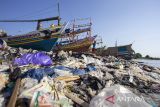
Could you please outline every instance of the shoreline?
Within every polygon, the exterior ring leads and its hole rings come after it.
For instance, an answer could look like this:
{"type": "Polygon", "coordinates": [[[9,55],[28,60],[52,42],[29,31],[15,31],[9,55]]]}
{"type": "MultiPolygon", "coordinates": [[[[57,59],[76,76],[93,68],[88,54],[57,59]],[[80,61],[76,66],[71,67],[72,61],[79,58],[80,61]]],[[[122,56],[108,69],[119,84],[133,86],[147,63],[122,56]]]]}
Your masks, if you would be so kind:
{"type": "Polygon", "coordinates": [[[133,61],[135,61],[141,64],[144,64],[150,66],[159,67],[160,69],[160,60],[156,60],[144,59],[133,59],[133,61]]]}

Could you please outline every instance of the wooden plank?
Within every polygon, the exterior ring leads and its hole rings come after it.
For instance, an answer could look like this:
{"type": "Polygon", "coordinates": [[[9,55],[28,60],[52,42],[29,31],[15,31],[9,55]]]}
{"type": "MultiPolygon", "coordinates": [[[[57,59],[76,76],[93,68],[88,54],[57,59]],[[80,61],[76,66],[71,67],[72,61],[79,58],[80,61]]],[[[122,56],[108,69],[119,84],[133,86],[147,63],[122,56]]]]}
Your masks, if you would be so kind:
{"type": "Polygon", "coordinates": [[[77,97],[72,93],[64,92],[65,96],[69,98],[76,103],[82,107],[89,107],[89,104],[81,99],[77,97]]]}

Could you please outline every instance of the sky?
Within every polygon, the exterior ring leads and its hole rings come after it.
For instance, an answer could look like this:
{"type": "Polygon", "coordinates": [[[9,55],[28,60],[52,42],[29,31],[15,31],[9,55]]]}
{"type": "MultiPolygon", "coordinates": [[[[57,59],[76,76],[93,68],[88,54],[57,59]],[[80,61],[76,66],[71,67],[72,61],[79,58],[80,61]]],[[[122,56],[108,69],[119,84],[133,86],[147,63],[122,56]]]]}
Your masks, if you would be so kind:
{"type": "MultiPolygon", "coordinates": [[[[58,15],[57,8],[57,3],[60,2],[60,17],[62,18],[62,22],[66,22],[71,20],[75,18],[86,18],[90,17],[92,19],[93,27],[92,25],[93,34],[101,36],[104,44],[108,47],[115,46],[115,41],[119,45],[124,45],[128,44],[133,43],[133,48],[136,53],[142,53],[143,56],[148,55],[155,57],[160,57],[160,47],[159,49],[160,43],[160,0],[0,0],[0,20],[7,19],[33,19],[44,18],[58,15]]],[[[13,35],[17,34],[24,33],[35,30],[36,27],[36,23],[0,23],[0,29],[4,29],[8,34],[13,35]]]]}

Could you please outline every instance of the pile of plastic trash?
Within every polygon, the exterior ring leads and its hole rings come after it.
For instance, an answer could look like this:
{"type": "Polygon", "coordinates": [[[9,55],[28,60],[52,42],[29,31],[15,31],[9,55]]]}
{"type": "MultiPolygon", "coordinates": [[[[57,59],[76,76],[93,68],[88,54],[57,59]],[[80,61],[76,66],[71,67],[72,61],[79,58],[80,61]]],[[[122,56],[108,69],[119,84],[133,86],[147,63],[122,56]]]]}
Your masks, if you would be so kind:
{"type": "Polygon", "coordinates": [[[0,59],[1,63],[0,68],[0,107],[62,107],[136,107],[160,107],[160,68],[145,65],[132,61],[128,61],[123,59],[119,59],[112,56],[105,57],[97,56],[93,54],[85,53],[76,53],[60,51],[59,53],[47,52],[39,52],[35,50],[30,50],[10,48],[11,49],[3,51],[1,50],[0,54],[0,59]]]}

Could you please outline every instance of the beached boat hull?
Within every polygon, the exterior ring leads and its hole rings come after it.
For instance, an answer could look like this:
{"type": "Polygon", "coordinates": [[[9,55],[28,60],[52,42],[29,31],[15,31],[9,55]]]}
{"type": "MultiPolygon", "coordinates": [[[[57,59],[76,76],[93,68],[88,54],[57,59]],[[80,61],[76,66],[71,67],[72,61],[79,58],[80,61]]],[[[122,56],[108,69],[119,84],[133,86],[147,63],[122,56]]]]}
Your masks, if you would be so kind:
{"type": "Polygon", "coordinates": [[[97,54],[103,56],[107,56],[111,55],[112,56],[119,57],[129,60],[133,58],[135,53],[135,52],[132,48],[132,44],[128,44],[130,45],[119,46],[113,47],[108,47],[107,49],[103,49],[103,50],[99,48],[98,50],[97,48],[97,54]]]}
{"type": "Polygon", "coordinates": [[[93,43],[95,39],[95,35],[94,37],[89,37],[73,42],[74,43],[69,43],[65,45],[56,45],[53,51],[57,51],[62,50],[67,51],[80,52],[84,52],[89,51],[91,46],[93,43]]]}
{"type": "Polygon", "coordinates": [[[15,36],[5,37],[7,38],[1,38],[6,41],[8,45],[9,46],[17,48],[21,47],[22,48],[27,49],[31,49],[43,51],[51,51],[57,41],[60,36],[60,31],[59,33],[60,29],[58,28],[56,29],[58,29],[55,33],[55,30],[53,33],[53,30],[48,30],[50,29],[39,31],[31,32],[27,34],[15,36]]]}
{"type": "Polygon", "coordinates": [[[26,43],[21,44],[21,42],[19,43],[15,42],[17,43],[13,43],[12,41],[12,43],[8,42],[8,45],[12,47],[19,48],[20,47],[26,49],[31,49],[29,48],[36,50],[46,51],[50,51],[55,44],[58,39],[59,38],[50,38],[52,39],[42,40],[37,40],[36,42],[32,42],[26,43]]]}

